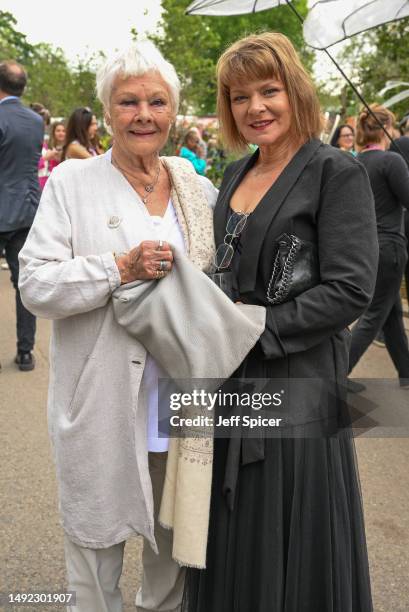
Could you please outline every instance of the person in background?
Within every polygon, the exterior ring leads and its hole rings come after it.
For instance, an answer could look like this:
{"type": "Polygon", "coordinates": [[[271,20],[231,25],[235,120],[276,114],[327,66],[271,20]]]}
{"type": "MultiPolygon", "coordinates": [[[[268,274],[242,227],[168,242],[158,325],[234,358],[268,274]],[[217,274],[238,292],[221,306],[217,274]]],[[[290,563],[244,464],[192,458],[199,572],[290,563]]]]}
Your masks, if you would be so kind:
{"type": "Polygon", "coordinates": [[[50,124],[51,118],[51,114],[49,110],[42,104],[38,102],[30,103],[30,108],[42,118],[44,123],[44,138],[41,155],[38,166],[38,178],[41,192],[43,188],[45,183],[44,179],[45,159],[43,158],[47,157],[49,136],[47,132],[50,124]]]}
{"type": "MultiPolygon", "coordinates": [[[[400,124],[400,131],[394,126],[389,133],[390,133],[394,140],[390,147],[390,151],[394,151],[402,156],[409,167],[409,118],[404,117],[400,124]]],[[[407,261],[404,275],[407,300],[409,306],[409,214],[405,209],[404,214],[404,229],[407,242],[407,247],[408,261],[407,261]]],[[[375,345],[382,348],[386,348],[383,330],[377,336],[374,342],[375,345]]]]}
{"type": "MultiPolygon", "coordinates": [[[[396,139],[391,147],[391,150],[394,150],[403,156],[409,168],[409,115],[406,119],[406,122],[404,121],[401,128],[402,135],[396,139]],[[398,145],[397,147],[393,145],[398,145]]],[[[406,241],[407,239],[407,245],[408,259],[405,270],[405,280],[407,300],[409,309],[409,211],[405,211],[405,222],[404,222],[406,241]]]]}
{"type": "Polygon", "coordinates": [[[86,159],[98,155],[94,140],[97,134],[98,126],[96,118],[91,109],[87,107],[80,107],[73,111],[68,120],[66,131],[66,140],[63,148],[61,161],[72,158],[81,159],[86,159]]]}
{"type": "MultiPolygon", "coordinates": [[[[390,151],[394,151],[402,156],[409,168],[409,117],[404,117],[400,124],[400,133],[395,137],[393,142],[390,147],[390,151]]],[[[407,249],[408,259],[407,261],[404,275],[405,279],[405,286],[408,305],[409,307],[409,211],[404,211],[404,230],[407,243],[407,249]]],[[[378,346],[385,348],[385,345],[383,333],[380,333],[374,343],[378,346]]]]}
{"type": "Polygon", "coordinates": [[[31,103],[30,106],[31,109],[42,117],[44,124],[45,133],[44,138],[45,142],[48,138],[48,136],[46,131],[49,125],[50,125],[51,115],[50,111],[42,104],[40,103],[31,103]]]}
{"type": "Polygon", "coordinates": [[[395,138],[393,143],[391,145],[390,150],[399,153],[405,160],[409,167],[409,115],[401,124],[401,132],[399,137],[395,138]]]}
{"type": "Polygon", "coordinates": [[[98,130],[97,128],[94,135],[91,139],[91,145],[96,152],[97,155],[102,155],[105,151],[105,150],[102,144],[99,135],[98,130]]]}
{"type": "Polygon", "coordinates": [[[180,153],[180,157],[184,158],[190,161],[199,175],[204,175],[206,170],[206,161],[203,148],[202,149],[199,131],[195,128],[189,129],[184,138],[184,144],[181,149],[180,153]]]}
{"type": "Polygon", "coordinates": [[[17,338],[17,353],[15,361],[21,371],[28,371],[34,369],[35,363],[32,353],[35,339],[36,319],[23,305],[18,288],[19,270],[18,254],[25,242],[36,213],[40,197],[37,169],[42,147],[44,131],[44,123],[39,115],[23,106],[20,100],[27,82],[27,76],[23,66],[13,61],[2,61],[0,65],[0,253],[4,251],[11,275],[11,279],[16,292],[17,338]]]}
{"type": "Polygon", "coordinates": [[[40,187],[42,191],[53,169],[61,162],[62,150],[65,142],[66,132],[64,122],[58,121],[53,123],[51,127],[49,140],[48,142],[44,141],[43,145],[42,154],[39,163],[39,170],[38,172],[40,187]]]}
{"type": "Polygon", "coordinates": [[[201,157],[203,157],[203,159],[207,159],[207,154],[208,146],[207,144],[208,136],[206,136],[207,131],[202,129],[204,128],[195,126],[196,127],[192,127],[192,130],[196,132],[199,138],[199,146],[201,150],[201,157]]]}
{"type": "Polygon", "coordinates": [[[218,136],[213,136],[208,140],[207,169],[207,176],[212,180],[219,181],[227,165],[227,156],[222,143],[218,136]]]}
{"type": "Polygon", "coordinates": [[[402,157],[389,149],[390,141],[379,124],[380,122],[388,132],[393,125],[394,117],[390,110],[375,104],[370,107],[378,121],[365,110],[359,116],[357,127],[357,143],[360,148],[358,159],[365,167],[368,173],[375,201],[379,247],[379,261],[375,291],[371,303],[352,330],[352,341],[350,349],[349,370],[353,369],[378,333],[383,330],[386,347],[398,372],[401,387],[409,389],[409,354],[408,341],[404,327],[400,290],[401,283],[407,260],[406,240],[403,230],[403,220],[404,208],[409,209],[409,171],[402,157]]]}
{"type": "Polygon", "coordinates": [[[340,150],[348,152],[355,156],[357,155],[354,149],[355,143],[355,133],[354,129],[351,125],[347,124],[342,124],[337,127],[335,131],[331,140],[330,145],[340,149],[340,150]]]}

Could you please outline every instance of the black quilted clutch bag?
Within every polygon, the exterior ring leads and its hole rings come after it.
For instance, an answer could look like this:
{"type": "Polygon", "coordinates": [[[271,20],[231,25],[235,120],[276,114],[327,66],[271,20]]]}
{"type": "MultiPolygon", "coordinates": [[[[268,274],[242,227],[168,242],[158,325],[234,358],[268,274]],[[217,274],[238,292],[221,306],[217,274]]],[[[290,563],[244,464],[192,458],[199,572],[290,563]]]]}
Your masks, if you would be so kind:
{"type": "Polygon", "coordinates": [[[290,300],[307,290],[319,284],[320,280],[318,254],[316,244],[302,240],[293,234],[284,234],[277,239],[278,245],[277,253],[274,261],[273,272],[268,285],[267,294],[267,298],[270,304],[279,304],[290,300]]]}

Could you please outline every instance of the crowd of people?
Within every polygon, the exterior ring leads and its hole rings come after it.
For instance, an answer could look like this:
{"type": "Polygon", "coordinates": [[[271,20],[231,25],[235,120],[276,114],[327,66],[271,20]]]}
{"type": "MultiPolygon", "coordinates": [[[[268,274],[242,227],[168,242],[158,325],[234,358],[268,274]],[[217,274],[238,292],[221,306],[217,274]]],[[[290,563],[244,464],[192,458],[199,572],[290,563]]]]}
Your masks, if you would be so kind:
{"type": "MultiPolygon", "coordinates": [[[[100,130],[106,133],[105,126],[100,126],[95,115],[89,107],[80,107],[74,110],[66,122],[62,120],[51,121],[51,115],[49,110],[39,103],[33,103],[29,107],[42,117],[44,122],[45,136],[39,164],[39,179],[41,191],[52,171],[60,162],[71,158],[82,159],[101,154],[105,152],[99,134],[100,130]]],[[[225,168],[227,155],[219,139],[215,133],[205,129],[200,129],[189,121],[183,120],[178,128],[172,153],[187,159],[191,162],[198,174],[205,175],[214,170],[219,175],[225,168]]],[[[112,146],[112,138],[108,138],[108,148],[112,146]]]]}
{"type": "MultiPolygon", "coordinates": [[[[337,128],[330,146],[321,142],[323,123],[317,92],[289,39],[278,33],[263,33],[239,39],[222,54],[217,65],[217,116],[224,145],[237,159],[226,168],[219,191],[205,175],[210,167],[223,159],[217,140],[190,124],[175,155],[162,156],[177,118],[181,84],[174,68],[150,42],[140,42],[107,60],[97,73],[97,90],[111,139],[107,152],[100,145],[96,115],[88,108],[77,108],[66,121],[50,122],[50,113],[38,103],[28,110],[20,101],[28,78],[23,67],[13,61],[0,62],[0,252],[4,250],[16,294],[18,367],[24,371],[34,369],[35,316],[53,320],[50,360],[49,427],[57,470],[69,590],[76,591],[76,612],[120,612],[123,606],[119,587],[125,542],[133,534],[144,535],[142,584],[136,596],[137,612],[369,612],[373,611],[360,489],[353,442],[346,412],[347,376],[381,330],[403,389],[409,389],[409,352],[399,291],[408,260],[403,211],[409,209],[408,122],[390,150],[393,113],[377,104],[360,112],[355,129],[347,123],[337,128]],[[214,439],[192,434],[176,444],[171,435],[159,435],[159,382],[178,366],[179,379],[214,377],[214,363],[222,364],[216,375],[228,380],[262,379],[266,389],[289,388],[282,432],[277,436],[215,435],[214,439]],[[128,304],[132,304],[129,317],[117,314],[128,304]]],[[[219,403],[215,416],[229,417],[229,407],[219,403]]]]}

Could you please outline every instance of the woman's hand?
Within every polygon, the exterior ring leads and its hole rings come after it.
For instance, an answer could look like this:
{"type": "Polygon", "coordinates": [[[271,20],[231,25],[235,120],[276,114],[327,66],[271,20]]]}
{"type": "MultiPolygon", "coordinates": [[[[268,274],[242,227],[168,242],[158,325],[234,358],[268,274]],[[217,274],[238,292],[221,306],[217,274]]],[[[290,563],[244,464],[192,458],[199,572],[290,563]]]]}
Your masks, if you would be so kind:
{"type": "Polygon", "coordinates": [[[169,244],[163,241],[143,241],[128,253],[115,257],[116,263],[121,276],[121,284],[132,282],[136,280],[149,280],[162,278],[171,271],[173,263],[173,254],[169,244]]]}
{"type": "Polygon", "coordinates": [[[62,151],[55,148],[53,149],[52,150],[52,155],[51,159],[55,161],[60,162],[61,161],[62,151]]]}
{"type": "Polygon", "coordinates": [[[57,160],[58,152],[54,147],[53,149],[49,149],[44,153],[43,157],[44,161],[57,160]]]}

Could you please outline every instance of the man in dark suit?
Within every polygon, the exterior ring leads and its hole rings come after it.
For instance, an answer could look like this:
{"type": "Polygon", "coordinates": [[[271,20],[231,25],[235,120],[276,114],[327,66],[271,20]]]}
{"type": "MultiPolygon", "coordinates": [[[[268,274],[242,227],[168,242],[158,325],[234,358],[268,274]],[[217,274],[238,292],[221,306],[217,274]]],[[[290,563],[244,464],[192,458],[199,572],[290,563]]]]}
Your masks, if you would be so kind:
{"type": "Polygon", "coordinates": [[[22,304],[18,287],[18,254],[25,241],[36,212],[40,196],[38,177],[38,163],[41,153],[43,138],[43,122],[40,116],[22,105],[20,99],[27,82],[27,76],[23,67],[13,61],[2,61],[0,65],[0,254],[4,249],[11,274],[11,279],[16,292],[17,338],[17,354],[15,360],[20,370],[26,371],[34,369],[34,358],[32,354],[35,336],[35,318],[22,304]]]}

